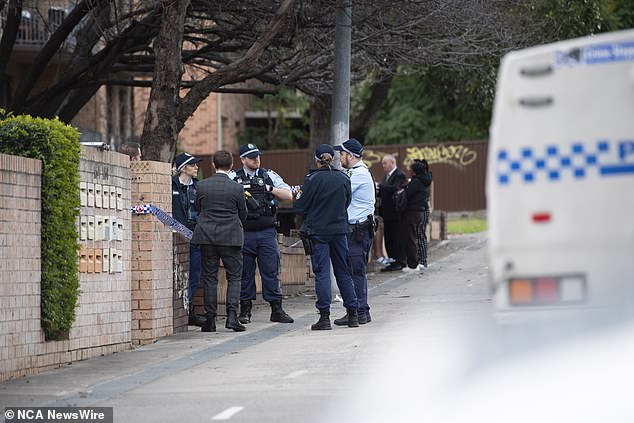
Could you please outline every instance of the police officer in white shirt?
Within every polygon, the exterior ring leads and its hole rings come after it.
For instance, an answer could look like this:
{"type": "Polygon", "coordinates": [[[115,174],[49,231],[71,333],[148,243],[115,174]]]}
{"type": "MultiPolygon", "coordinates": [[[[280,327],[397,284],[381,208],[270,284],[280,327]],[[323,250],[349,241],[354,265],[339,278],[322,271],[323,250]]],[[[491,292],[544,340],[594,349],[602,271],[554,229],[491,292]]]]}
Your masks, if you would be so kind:
{"type": "MultiPolygon", "coordinates": [[[[351,231],[348,235],[349,258],[355,290],[359,303],[358,312],[359,324],[364,324],[371,321],[368,302],[368,286],[366,272],[368,260],[374,234],[375,184],[372,176],[369,170],[362,160],[363,147],[358,140],[352,138],[333,148],[340,152],[340,159],[342,166],[346,169],[345,173],[350,177],[352,192],[351,202],[347,209],[348,221],[351,231]]],[[[348,313],[345,316],[334,321],[335,325],[344,326],[348,324],[348,313]]]]}

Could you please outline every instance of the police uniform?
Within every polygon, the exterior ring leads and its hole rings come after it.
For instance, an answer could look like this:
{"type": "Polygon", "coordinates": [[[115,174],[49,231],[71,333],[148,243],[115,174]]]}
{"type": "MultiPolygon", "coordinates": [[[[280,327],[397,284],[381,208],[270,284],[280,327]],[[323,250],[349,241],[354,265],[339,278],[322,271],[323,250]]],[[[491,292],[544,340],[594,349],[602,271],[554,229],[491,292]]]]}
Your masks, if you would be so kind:
{"type": "MultiPolygon", "coordinates": [[[[186,226],[189,229],[193,231],[196,225],[198,214],[195,204],[197,189],[198,179],[192,178],[190,184],[186,185],[182,184],[179,176],[182,169],[187,165],[198,163],[203,159],[198,158],[187,153],[182,153],[176,157],[174,163],[179,174],[172,176],[172,212],[174,219],[186,226]]],[[[190,242],[189,247],[189,268],[188,297],[190,304],[195,294],[202,270],[201,255],[200,245],[190,242]]],[[[194,308],[190,306],[189,315],[189,324],[201,325],[203,322],[194,312],[194,308]]]]}
{"type": "MultiPolygon", "coordinates": [[[[243,185],[247,198],[248,214],[244,226],[243,265],[243,271],[241,285],[241,300],[240,321],[245,324],[250,322],[252,301],[256,299],[256,285],[255,281],[256,261],[260,272],[262,283],[262,293],[264,300],[270,303],[272,310],[271,321],[286,323],[292,323],[293,319],[284,312],[281,305],[283,296],[279,279],[281,254],[278,245],[276,216],[278,201],[271,192],[273,187],[285,189],[290,192],[290,188],[277,173],[272,170],[258,168],[252,173],[245,167],[229,172],[229,177],[243,185]]],[[[240,157],[261,153],[253,143],[240,147],[240,157]]]]}
{"type": "MultiPolygon", "coordinates": [[[[320,313],[320,321],[313,325],[313,329],[330,329],[329,319],[331,298],[330,264],[332,264],[336,281],[343,299],[344,305],[348,311],[356,316],[359,304],[356,295],[348,262],[348,247],[347,236],[350,231],[347,212],[352,197],[350,180],[344,173],[329,166],[324,166],[313,170],[306,176],[301,189],[297,194],[293,205],[295,212],[305,216],[300,231],[309,237],[312,248],[311,260],[315,276],[316,306],[320,313]]],[[[318,147],[316,157],[321,158],[321,152],[331,153],[334,158],[334,151],[331,146],[325,144],[318,147]]]]}
{"type": "Polygon", "coordinates": [[[346,174],[350,177],[352,189],[352,200],[348,210],[348,222],[352,231],[348,236],[349,256],[353,280],[357,297],[359,301],[359,323],[366,323],[369,318],[368,291],[368,284],[366,272],[369,254],[372,246],[373,236],[373,227],[375,195],[374,181],[367,167],[361,162],[354,167],[347,170],[346,174]]]}
{"type": "MultiPolygon", "coordinates": [[[[371,321],[368,302],[368,285],[366,272],[369,253],[372,246],[374,231],[375,189],[374,180],[368,168],[362,161],[358,161],[354,166],[343,172],[350,178],[352,195],[351,203],[347,209],[348,215],[348,221],[351,231],[348,235],[349,258],[355,290],[359,303],[358,315],[360,325],[371,321]]],[[[360,160],[363,152],[363,146],[355,139],[349,139],[333,149],[348,153],[360,160]]],[[[336,325],[347,325],[347,315],[334,321],[336,325]]]]}

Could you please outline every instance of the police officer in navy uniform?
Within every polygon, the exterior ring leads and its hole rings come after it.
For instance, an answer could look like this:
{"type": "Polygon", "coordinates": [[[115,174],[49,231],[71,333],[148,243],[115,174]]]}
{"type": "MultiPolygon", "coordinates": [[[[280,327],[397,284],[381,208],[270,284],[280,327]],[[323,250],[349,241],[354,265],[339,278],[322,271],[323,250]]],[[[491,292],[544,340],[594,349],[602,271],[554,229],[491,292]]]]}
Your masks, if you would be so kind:
{"type": "Polygon", "coordinates": [[[274,170],[260,168],[260,152],[255,144],[247,144],[240,147],[240,156],[242,167],[229,173],[229,177],[243,185],[247,197],[248,213],[244,226],[243,265],[241,288],[239,321],[246,324],[250,322],[251,317],[252,303],[256,298],[256,286],[255,281],[256,259],[262,281],[262,292],[264,300],[270,303],[271,309],[270,321],[282,323],[293,323],[293,319],[282,309],[282,294],[279,277],[280,269],[280,252],[277,239],[277,225],[276,214],[278,201],[290,200],[292,196],[290,187],[274,170]]]}
{"type": "MultiPolygon", "coordinates": [[[[349,258],[356,295],[359,302],[358,314],[359,324],[364,324],[371,321],[368,302],[368,283],[366,273],[370,250],[371,250],[374,233],[375,187],[374,180],[369,170],[362,160],[363,147],[358,140],[352,138],[333,148],[340,152],[340,161],[351,181],[352,199],[347,209],[349,223],[351,231],[348,235],[349,258]]],[[[348,324],[348,314],[334,321],[335,325],[344,326],[348,324]]]]}
{"type": "MultiPolygon", "coordinates": [[[[177,173],[172,178],[172,209],[173,217],[189,229],[194,231],[196,224],[198,212],[195,206],[196,195],[198,180],[196,176],[198,173],[198,164],[202,159],[198,158],[187,153],[183,153],[176,156],[174,163],[177,173]]],[[[189,263],[189,280],[188,287],[189,309],[189,325],[202,326],[205,319],[196,314],[192,303],[201,273],[201,250],[199,245],[190,242],[189,263]]]]}
{"type": "Polygon", "coordinates": [[[332,162],[336,152],[331,145],[323,144],[316,148],[315,158],[318,168],[310,171],[295,198],[293,205],[295,212],[305,216],[300,231],[302,235],[309,238],[312,249],[311,255],[313,270],[315,275],[316,307],[320,314],[320,320],[311,326],[311,330],[331,330],[330,320],[331,288],[330,267],[331,261],[338,287],[347,311],[347,326],[352,327],[359,327],[358,310],[359,305],[356,295],[348,259],[349,255],[347,237],[350,230],[348,220],[347,209],[351,202],[352,195],[350,179],[341,171],[333,167],[332,162]]]}

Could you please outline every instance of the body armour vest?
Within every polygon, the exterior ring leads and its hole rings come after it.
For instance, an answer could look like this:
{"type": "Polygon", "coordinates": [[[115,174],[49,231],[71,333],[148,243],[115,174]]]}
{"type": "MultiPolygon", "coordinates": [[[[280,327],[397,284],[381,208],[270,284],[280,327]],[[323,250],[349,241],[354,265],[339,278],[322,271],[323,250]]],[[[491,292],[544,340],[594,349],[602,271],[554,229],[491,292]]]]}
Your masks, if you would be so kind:
{"type": "Polygon", "coordinates": [[[266,191],[266,185],[274,186],[266,171],[260,168],[252,178],[245,173],[243,167],[237,171],[234,180],[243,185],[246,195],[250,195],[254,201],[247,201],[247,205],[248,213],[246,221],[244,223],[244,229],[248,231],[257,230],[274,227],[276,226],[276,212],[277,210],[275,198],[272,194],[266,191]]]}

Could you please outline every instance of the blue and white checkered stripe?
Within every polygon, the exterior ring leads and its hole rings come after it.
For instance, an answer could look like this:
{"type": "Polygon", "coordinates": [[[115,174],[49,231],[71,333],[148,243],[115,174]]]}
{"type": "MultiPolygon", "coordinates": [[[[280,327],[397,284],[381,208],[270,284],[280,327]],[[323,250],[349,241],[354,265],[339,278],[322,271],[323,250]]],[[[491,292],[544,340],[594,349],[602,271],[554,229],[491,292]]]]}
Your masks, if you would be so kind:
{"type": "Polygon", "coordinates": [[[554,145],[549,145],[540,148],[524,147],[514,151],[507,149],[500,149],[495,157],[497,182],[501,185],[510,185],[514,183],[530,184],[538,181],[557,182],[564,180],[583,180],[589,176],[605,176],[629,173],[634,173],[634,161],[628,159],[630,155],[629,151],[634,143],[633,141],[620,141],[616,149],[608,140],[598,140],[589,148],[589,144],[578,142],[572,142],[568,146],[554,145]]]}
{"type": "Polygon", "coordinates": [[[189,240],[191,240],[193,233],[191,230],[176,220],[171,216],[161,209],[151,204],[142,204],[144,205],[132,206],[130,211],[134,214],[152,214],[159,220],[172,230],[175,232],[179,233],[189,240]]]}

